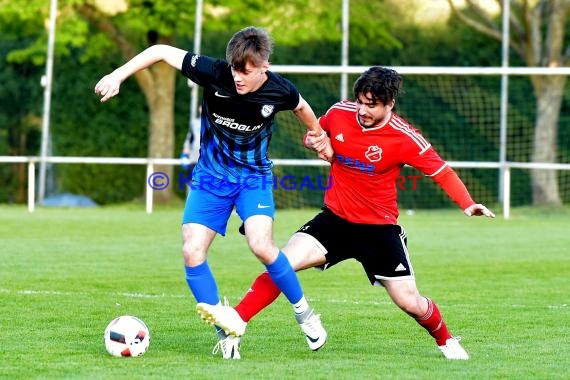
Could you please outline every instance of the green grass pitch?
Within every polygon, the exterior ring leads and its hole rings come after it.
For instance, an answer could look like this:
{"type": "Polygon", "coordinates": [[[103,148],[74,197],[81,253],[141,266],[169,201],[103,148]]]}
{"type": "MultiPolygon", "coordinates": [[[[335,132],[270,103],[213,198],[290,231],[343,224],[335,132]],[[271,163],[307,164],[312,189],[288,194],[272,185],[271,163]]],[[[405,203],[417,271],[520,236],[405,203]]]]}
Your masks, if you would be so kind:
{"type": "MultiPolygon", "coordinates": [[[[317,354],[309,350],[284,297],[253,319],[242,341],[241,361],[225,361],[210,354],[216,339],[212,328],[201,322],[194,310],[195,303],[184,280],[180,230],[181,208],[158,209],[150,216],[139,206],[108,207],[93,209],[39,209],[31,215],[22,207],[1,206],[0,211],[0,378],[4,379],[184,379],[567,379],[570,355],[570,211],[549,212],[515,209],[511,220],[464,217],[459,210],[418,211],[412,216],[403,215],[399,221],[407,229],[409,247],[420,291],[437,302],[452,333],[463,337],[462,343],[471,355],[470,361],[446,361],[426,332],[392,304],[383,289],[370,286],[358,262],[346,262],[325,272],[307,270],[299,274],[306,296],[322,317],[330,341],[317,354]],[[152,337],[149,351],[140,358],[116,358],[106,354],[102,334],[109,320],[123,313],[138,316],[148,324],[152,337]]],[[[231,218],[226,238],[217,237],[208,256],[222,295],[235,305],[262,267],[248,250],[244,238],[237,233],[238,217],[231,218]]],[[[295,230],[317,210],[279,210],[276,217],[275,240],[281,247],[295,230]]]]}

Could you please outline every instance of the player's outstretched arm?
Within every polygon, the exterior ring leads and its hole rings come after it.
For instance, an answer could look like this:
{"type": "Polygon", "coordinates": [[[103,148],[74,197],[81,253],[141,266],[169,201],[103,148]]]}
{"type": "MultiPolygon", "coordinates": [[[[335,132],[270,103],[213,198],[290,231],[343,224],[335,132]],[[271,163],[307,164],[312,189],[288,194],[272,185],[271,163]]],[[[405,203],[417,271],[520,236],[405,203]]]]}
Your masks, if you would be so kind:
{"type": "Polygon", "coordinates": [[[159,61],[164,61],[180,71],[184,57],[187,53],[187,51],[174,47],[166,45],[153,45],[137,55],[123,65],[99,80],[95,87],[95,93],[102,96],[101,102],[104,102],[119,93],[121,83],[130,76],[135,73],[146,68],[159,61]]]}
{"type": "Polygon", "coordinates": [[[485,207],[484,205],[475,203],[464,184],[453,169],[447,166],[446,165],[439,173],[432,177],[434,181],[440,185],[448,195],[464,212],[468,216],[485,216],[494,218],[495,214],[485,207]]]}

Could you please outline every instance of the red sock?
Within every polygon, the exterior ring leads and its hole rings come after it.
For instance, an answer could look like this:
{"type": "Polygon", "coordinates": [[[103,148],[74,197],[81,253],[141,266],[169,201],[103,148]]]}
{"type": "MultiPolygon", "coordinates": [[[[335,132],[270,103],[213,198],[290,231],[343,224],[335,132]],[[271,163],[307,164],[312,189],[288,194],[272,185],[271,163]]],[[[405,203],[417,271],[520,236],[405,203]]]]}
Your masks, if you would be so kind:
{"type": "Polygon", "coordinates": [[[235,309],[243,320],[247,322],[262,310],[273,302],[279,296],[281,292],[272,280],[268,272],[264,272],[256,278],[254,282],[242,300],[235,308],[235,309]]]}
{"type": "Polygon", "coordinates": [[[428,332],[436,341],[438,346],[445,345],[447,339],[452,337],[440,313],[436,304],[430,299],[426,297],[428,304],[428,309],[424,316],[415,319],[417,322],[428,331],[428,332]]]}

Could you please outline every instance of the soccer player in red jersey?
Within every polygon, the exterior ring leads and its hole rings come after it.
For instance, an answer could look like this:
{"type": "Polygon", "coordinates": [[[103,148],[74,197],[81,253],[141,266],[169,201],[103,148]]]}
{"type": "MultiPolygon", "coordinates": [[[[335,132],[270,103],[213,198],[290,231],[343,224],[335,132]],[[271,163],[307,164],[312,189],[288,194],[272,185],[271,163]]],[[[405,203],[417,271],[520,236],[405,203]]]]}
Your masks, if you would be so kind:
{"type": "MultiPolygon", "coordinates": [[[[355,102],[345,101],[333,105],[319,121],[327,136],[308,133],[305,138],[305,146],[311,147],[329,137],[335,154],[330,171],[332,185],[326,192],[322,211],[298,230],[291,238],[283,250],[296,271],[316,266],[324,270],[346,259],[356,259],[361,263],[371,284],[384,287],[395,304],[429,332],[435,340],[444,356],[449,359],[467,360],[469,356],[460,344],[458,338],[451,335],[435,302],[419,293],[416,284],[415,275],[407,248],[406,232],[397,222],[398,214],[396,182],[404,165],[412,166],[433,179],[468,216],[480,216],[495,217],[493,213],[484,206],[473,201],[467,189],[456,173],[436,152],[428,141],[402,117],[394,113],[395,100],[401,90],[402,78],[395,70],[379,67],[372,67],[362,74],[354,84],[355,102]]],[[[254,282],[242,300],[235,308],[244,322],[249,322],[252,317],[275,300],[280,292],[265,271],[254,282]]],[[[315,351],[324,344],[307,335],[308,346],[315,351]]]]}

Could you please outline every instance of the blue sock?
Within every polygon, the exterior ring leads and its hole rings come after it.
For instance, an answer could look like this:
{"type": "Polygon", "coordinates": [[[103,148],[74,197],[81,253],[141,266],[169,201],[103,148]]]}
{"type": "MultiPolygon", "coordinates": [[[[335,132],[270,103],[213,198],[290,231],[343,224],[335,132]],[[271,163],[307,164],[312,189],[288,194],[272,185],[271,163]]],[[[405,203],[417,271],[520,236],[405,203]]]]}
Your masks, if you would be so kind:
{"type": "Polygon", "coordinates": [[[218,288],[207,261],[194,267],[185,266],[186,278],[187,283],[197,302],[201,302],[213,305],[219,304],[218,288]]]}
{"type": "Polygon", "coordinates": [[[297,303],[303,296],[303,292],[297,276],[284,253],[280,251],[278,256],[274,263],[265,266],[272,280],[287,298],[291,304],[297,303]]]}

